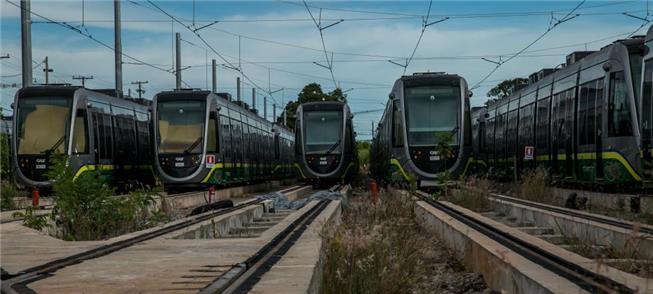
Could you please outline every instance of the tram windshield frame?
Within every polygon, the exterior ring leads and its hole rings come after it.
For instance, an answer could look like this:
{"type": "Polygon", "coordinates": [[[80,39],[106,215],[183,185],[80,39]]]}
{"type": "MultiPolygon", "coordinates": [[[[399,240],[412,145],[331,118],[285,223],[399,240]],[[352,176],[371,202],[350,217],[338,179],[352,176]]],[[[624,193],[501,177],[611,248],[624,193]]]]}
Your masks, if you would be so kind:
{"type": "Polygon", "coordinates": [[[304,152],[307,154],[340,154],[344,145],[343,138],[343,110],[312,110],[303,112],[303,134],[304,152]]]}
{"type": "Polygon", "coordinates": [[[156,119],[157,129],[157,149],[159,154],[201,154],[204,147],[206,120],[206,100],[176,99],[174,100],[166,100],[157,102],[157,115],[156,119]]]}
{"type": "Polygon", "coordinates": [[[409,147],[432,147],[436,145],[440,139],[442,135],[451,134],[451,140],[449,144],[454,146],[459,144],[459,138],[461,102],[461,98],[460,87],[456,85],[434,85],[427,85],[409,86],[404,88],[404,111],[406,123],[406,134],[409,147]]]}
{"type": "Polygon", "coordinates": [[[70,135],[70,127],[73,99],[70,97],[39,96],[37,97],[19,97],[16,118],[16,139],[17,155],[38,155],[55,153],[64,154],[68,149],[68,139],[70,135]]]}

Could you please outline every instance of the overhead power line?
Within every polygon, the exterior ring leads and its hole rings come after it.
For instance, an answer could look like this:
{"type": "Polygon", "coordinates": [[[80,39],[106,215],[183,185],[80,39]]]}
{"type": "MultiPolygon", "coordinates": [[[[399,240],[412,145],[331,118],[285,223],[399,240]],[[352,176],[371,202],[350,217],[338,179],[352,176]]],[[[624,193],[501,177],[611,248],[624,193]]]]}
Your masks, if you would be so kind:
{"type": "MultiPolygon", "coordinates": [[[[197,37],[207,47],[216,55],[222,60],[223,60],[230,69],[238,72],[248,81],[254,86],[262,91],[267,93],[267,91],[254,82],[251,78],[242,71],[242,68],[236,66],[228,60],[204,39],[197,31],[193,29],[189,26],[185,24],[173,15],[169,13],[154,3],[150,0],[147,0],[148,3],[155,8],[172,19],[174,21],[178,23],[187,29],[197,37]]],[[[270,94],[270,98],[276,103],[276,100],[270,94]]]]}
{"type": "MultiPolygon", "coordinates": [[[[49,22],[50,23],[55,24],[75,32],[89,39],[110,50],[115,51],[114,47],[94,37],[86,30],[85,32],[76,27],[64,22],[58,21],[44,16],[31,10],[30,9],[30,14],[34,15],[49,22]]],[[[154,65],[150,63],[144,61],[140,59],[127,54],[121,51],[121,55],[127,58],[152,68],[169,73],[173,73],[171,71],[154,65]]],[[[9,0],[4,0],[14,6],[22,10],[21,6],[9,0]]]]}
{"type": "Polygon", "coordinates": [[[582,0],[575,8],[568,13],[561,19],[556,19],[552,16],[550,24],[547,30],[539,36],[533,41],[516,53],[505,60],[500,59],[496,61],[485,59],[484,60],[488,61],[497,65],[484,77],[479,81],[474,84],[470,89],[474,89],[478,87],[493,74],[504,64],[510,61],[515,58],[519,55],[527,50],[536,43],[543,38],[556,27],[561,24],[579,16],[573,13],[584,4],[587,0],[582,0]]]}
{"type": "Polygon", "coordinates": [[[316,20],[309,7],[305,0],[303,0],[304,5],[312,20],[319,32],[325,58],[327,65],[322,65],[316,62],[314,64],[328,69],[331,75],[333,83],[335,88],[340,88],[336,81],[333,69],[333,53],[331,53],[331,58],[329,58],[329,54],[326,48],[323,32],[326,29],[334,26],[344,21],[345,20],[341,19],[328,25],[324,26],[322,24],[321,9],[319,15],[319,20],[316,20]]]}

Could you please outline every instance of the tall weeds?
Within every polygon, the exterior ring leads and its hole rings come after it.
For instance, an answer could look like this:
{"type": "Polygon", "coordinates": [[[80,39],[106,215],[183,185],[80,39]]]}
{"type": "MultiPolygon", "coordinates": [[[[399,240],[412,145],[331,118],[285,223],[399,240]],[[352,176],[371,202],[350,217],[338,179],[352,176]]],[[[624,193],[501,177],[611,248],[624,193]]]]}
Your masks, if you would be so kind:
{"type": "Polygon", "coordinates": [[[535,170],[526,172],[521,178],[521,180],[516,187],[516,194],[515,196],[526,200],[551,204],[556,204],[556,201],[553,195],[553,192],[549,185],[550,181],[548,173],[544,170],[539,168],[535,170]]]}
{"type": "Polygon", "coordinates": [[[422,262],[419,248],[426,246],[420,237],[424,233],[416,223],[414,219],[413,201],[407,196],[393,195],[386,195],[375,205],[366,200],[354,199],[343,214],[342,225],[326,229],[323,234],[326,254],[321,293],[408,293],[419,281],[427,269],[422,262]]]}
{"type": "Polygon", "coordinates": [[[443,198],[442,200],[448,201],[471,210],[479,212],[487,211],[491,209],[491,204],[489,197],[493,186],[490,180],[483,178],[476,178],[472,177],[466,179],[460,184],[460,188],[453,191],[450,195],[443,198]]]}

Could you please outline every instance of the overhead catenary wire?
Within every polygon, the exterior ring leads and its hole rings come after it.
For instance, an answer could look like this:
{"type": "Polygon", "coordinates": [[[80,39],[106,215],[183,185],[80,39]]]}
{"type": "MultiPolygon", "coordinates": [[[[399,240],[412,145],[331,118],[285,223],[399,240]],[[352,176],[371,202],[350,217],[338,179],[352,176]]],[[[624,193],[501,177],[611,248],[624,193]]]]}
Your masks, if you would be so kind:
{"type": "Polygon", "coordinates": [[[320,17],[319,21],[316,20],[311,11],[308,5],[305,0],[303,0],[304,5],[312,20],[319,32],[322,46],[327,64],[327,66],[321,65],[319,63],[315,62],[316,65],[324,67],[328,69],[331,75],[333,83],[335,88],[340,88],[336,81],[333,69],[333,54],[331,54],[331,58],[329,58],[329,54],[327,50],[324,38],[323,31],[328,28],[338,24],[345,20],[341,19],[333,23],[323,27],[321,21],[322,23],[321,14],[320,10],[320,17]]]}
{"type": "MultiPolygon", "coordinates": [[[[264,89],[257,84],[247,75],[242,71],[242,68],[237,67],[232,63],[228,60],[204,39],[198,32],[199,31],[194,30],[189,26],[185,24],[173,15],[163,9],[159,6],[154,3],[150,0],[147,0],[147,2],[162,13],[166,15],[179,24],[186,28],[199,39],[201,40],[203,44],[207,47],[216,55],[225,62],[226,66],[231,67],[229,68],[238,72],[248,81],[257,88],[266,93],[265,89],[264,89]]],[[[269,95],[272,100],[276,103],[276,101],[272,95],[269,95]]]]}
{"type": "MultiPolygon", "coordinates": [[[[114,47],[98,39],[91,35],[88,31],[84,32],[78,28],[64,22],[57,21],[30,10],[29,13],[38,17],[46,20],[53,24],[55,24],[68,29],[81,35],[85,37],[110,50],[115,51],[114,47]]],[[[154,65],[150,63],[144,61],[140,59],[127,54],[121,51],[121,55],[127,58],[140,63],[149,67],[165,72],[172,73],[171,71],[154,65]]],[[[23,8],[19,5],[9,0],[4,0],[14,6],[22,10],[23,8]]]]}
{"type": "Polygon", "coordinates": [[[574,18],[578,17],[578,15],[571,15],[587,1],[585,0],[581,0],[575,8],[568,13],[562,18],[554,22],[555,19],[552,17],[550,24],[547,30],[544,32],[533,41],[516,53],[511,56],[505,60],[499,59],[499,61],[495,61],[485,60],[496,64],[496,66],[486,75],[480,80],[473,85],[470,89],[474,89],[478,87],[493,74],[504,64],[510,61],[518,56],[527,50],[536,43],[543,38],[557,26],[574,18]]]}

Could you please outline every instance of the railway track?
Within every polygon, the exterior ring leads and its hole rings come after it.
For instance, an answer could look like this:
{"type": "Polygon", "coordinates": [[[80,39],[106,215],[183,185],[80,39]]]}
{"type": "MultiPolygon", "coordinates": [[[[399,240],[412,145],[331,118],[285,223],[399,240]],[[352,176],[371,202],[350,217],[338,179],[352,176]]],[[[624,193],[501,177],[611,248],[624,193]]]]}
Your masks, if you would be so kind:
{"type": "MultiPolygon", "coordinates": [[[[215,280],[209,285],[199,292],[205,294],[212,293],[248,293],[267,271],[271,269],[292,246],[319,214],[327,207],[331,200],[319,200],[321,201],[294,221],[279,234],[253,255],[243,262],[233,266],[230,270],[215,280]]],[[[327,190],[331,192],[342,191],[348,187],[337,185],[327,190]]]]}
{"type": "MultiPolygon", "coordinates": [[[[3,273],[3,279],[1,288],[3,293],[15,293],[34,292],[27,287],[28,284],[51,276],[54,272],[70,266],[101,257],[132,246],[188,227],[253,205],[259,205],[264,199],[251,199],[230,207],[194,216],[189,217],[183,220],[128,238],[104,245],[79,253],[39,265],[31,267],[14,274],[3,273]]],[[[277,192],[284,194],[288,194],[307,187],[308,186],[293,186],[277,192]]]]}
{"type": "MultiPolygon", "coordinates": [[[[427,193],[420,191],[415,193],[419,199],[438,211],[443,212],[449,219],[444,221],[448,223],[454,220],[465,225],[467,229],[462,230],[473,230],[500,244],[508,250],[515,253],[521,257],[555,275],[561,277],[577,286],[581,290],[590,293],[647,293],[647,288],[638,283],[632,283],[632,277],[624,278],[615,278],[614,274],[607,273],[593,268],[587,264],[581,264],[567,254],[561,254],[561,250],[557,250],[545,242],[534,242],[529,238],[524,238],[522,233],[516,233],[510,228],[498,225],[487,218],[449,203],[432,200],[427,193]]],[[[536,279],[536,274],[529,278],[536,279]]],[[[468,231],[462,233],[468,235],[468,231]]],[[[482,261],[475,261],[481,263],[482,261]]]]}
{"type": "Polygon", "coordinates": [[[568,216],[582,219],[606,225],[631,231],[636,231],[643,234],[647,234],[653,236],[653,226],[640,224],[635,224],[635,223],[606,216],[579,211],[535,202],[499,194],[491,194],[491,198],[503,201],[548,211],[568,216]]]}

